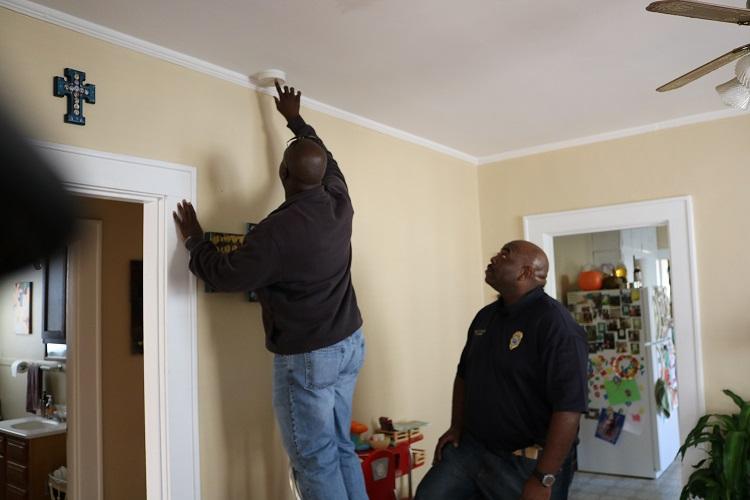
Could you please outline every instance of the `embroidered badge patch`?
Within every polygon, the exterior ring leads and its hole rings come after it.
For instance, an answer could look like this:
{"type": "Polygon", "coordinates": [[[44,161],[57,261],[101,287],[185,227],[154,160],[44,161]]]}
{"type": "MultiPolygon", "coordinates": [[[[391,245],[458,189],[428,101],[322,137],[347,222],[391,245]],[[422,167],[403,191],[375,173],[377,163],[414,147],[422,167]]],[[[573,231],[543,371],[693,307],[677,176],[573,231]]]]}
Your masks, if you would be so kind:
{"type": "Polygon", "coordinates": [[[521,331],[516,331],[512,336],[509,343],[509,349],[512,350],[516,349],[520,344],[523,338],[523,332],[521,331]]]}

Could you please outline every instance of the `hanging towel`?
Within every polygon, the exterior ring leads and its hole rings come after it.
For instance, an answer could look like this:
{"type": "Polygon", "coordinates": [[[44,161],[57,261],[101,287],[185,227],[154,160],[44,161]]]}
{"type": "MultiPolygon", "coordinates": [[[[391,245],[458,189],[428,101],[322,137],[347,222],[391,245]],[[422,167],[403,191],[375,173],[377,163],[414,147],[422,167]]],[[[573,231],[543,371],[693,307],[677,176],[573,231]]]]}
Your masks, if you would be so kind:
{"type": "Polygon", "coordinates": [[[36,413],[40,408],[40,401],[42,397],[42,387],[43,383],[42,379],[43,375],[41,365],[34,363],[29,363],[27,377],[26,411],[30,413],[36,413]]]}

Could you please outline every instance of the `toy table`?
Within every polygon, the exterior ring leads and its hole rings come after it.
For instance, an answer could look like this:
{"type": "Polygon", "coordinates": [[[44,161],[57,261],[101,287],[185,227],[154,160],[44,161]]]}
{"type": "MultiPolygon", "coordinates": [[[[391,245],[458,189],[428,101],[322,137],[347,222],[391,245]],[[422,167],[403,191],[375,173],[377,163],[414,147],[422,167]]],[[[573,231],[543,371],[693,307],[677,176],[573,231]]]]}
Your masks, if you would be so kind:
{"type": "Polygon", "coordinates": [[[385,434],[390,437],[392,445],[382,450],[369,450],[357,452],[361,461],[367,492],[370,500],[395,500],[396,479],[406,475],[409,482],[409,500],[413,499],[411,475],[412,470],[423,465],[425,461],[425,451],[421,449],[412,449],[411,444],[422,440],[423,436],[418,430],[401,432],[377,431],[385,434]]]}

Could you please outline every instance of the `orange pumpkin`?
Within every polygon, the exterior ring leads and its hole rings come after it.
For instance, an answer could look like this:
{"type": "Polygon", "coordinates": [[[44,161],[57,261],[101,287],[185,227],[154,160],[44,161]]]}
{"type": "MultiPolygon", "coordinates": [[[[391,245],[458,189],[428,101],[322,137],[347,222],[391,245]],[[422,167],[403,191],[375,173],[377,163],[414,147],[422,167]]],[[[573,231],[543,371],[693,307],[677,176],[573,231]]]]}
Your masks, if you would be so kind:
{"type": "Polygon", "coordinates": [[[582,271],[579,275],[578,280],[578,284],[581,290],[588,291],[598,290],[602,288],[603,280],[603,274],[599,271],[582,271]]]}
{"type": "Polygon", "coordinates": [[[352,421],[351,423],[350,432],[353,434],[361,434],[368,431],[368,426],[362,423],[356,421],[352,421]]]}

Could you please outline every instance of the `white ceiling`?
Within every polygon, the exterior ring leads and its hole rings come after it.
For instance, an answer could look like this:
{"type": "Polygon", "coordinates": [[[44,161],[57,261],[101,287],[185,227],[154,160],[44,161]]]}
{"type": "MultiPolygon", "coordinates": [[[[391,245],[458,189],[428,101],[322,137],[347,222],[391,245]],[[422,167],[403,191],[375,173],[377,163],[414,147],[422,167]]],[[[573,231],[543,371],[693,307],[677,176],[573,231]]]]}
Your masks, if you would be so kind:
{"type": "Polygon", "coordinates": [[[552,143],[658,123],[725,109],[712,87],[733,77],[732,64],[679,90],[660,94],[654,88],[750,40],[750,28],[645,12],[648,0],[264,0],[127,0],[39,0],[40,4],[246,75],[268,68],[283,68],[294,85],[316,100],[479,158],[552,143]]]}

